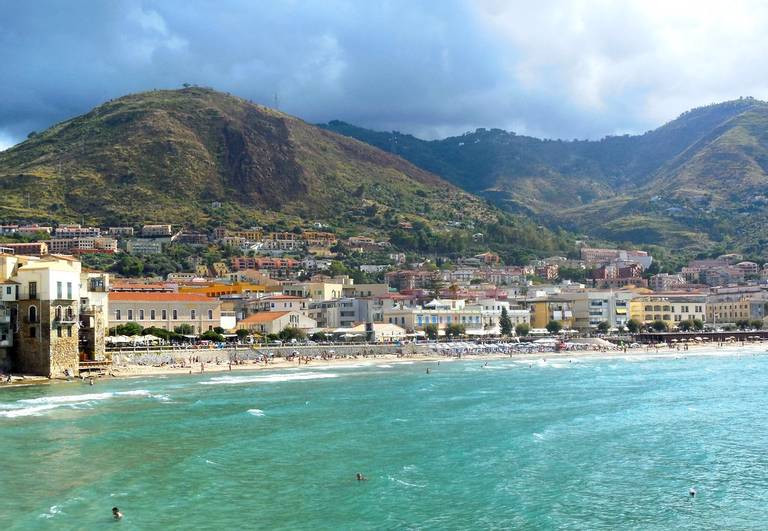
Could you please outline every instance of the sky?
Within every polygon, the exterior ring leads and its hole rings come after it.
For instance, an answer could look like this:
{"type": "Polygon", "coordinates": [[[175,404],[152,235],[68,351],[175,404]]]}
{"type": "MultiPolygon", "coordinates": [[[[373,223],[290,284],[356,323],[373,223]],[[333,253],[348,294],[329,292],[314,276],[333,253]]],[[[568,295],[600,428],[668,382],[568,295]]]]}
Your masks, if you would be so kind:
{"type": "Polygon", "coordinates": [[[440,138],[484,127],[496,127],[545,138],[599,138],[610,134],[643,133],[694,107],[747,95],[768,100],[768,1],[564,0],[560,1],[470,0],[37,0],[33,2],[0,0],[0,149],[4,149],[53,124],[85,112],[105,101],[128,93],[192,83],[226,91],[279,109],[314,123],[337,119],[379,130],[396,130],[427,138],[440,138]]]}

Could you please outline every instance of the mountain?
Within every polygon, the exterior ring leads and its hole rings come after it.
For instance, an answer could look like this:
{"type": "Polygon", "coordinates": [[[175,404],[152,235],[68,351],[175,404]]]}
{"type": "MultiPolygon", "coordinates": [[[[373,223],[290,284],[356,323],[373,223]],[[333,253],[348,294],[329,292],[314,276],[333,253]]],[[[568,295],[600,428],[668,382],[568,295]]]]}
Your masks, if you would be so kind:
{"type": "Polygon", "coordinates": [[[301,120],[233,96],[197,86],[178,90],[160,90],[126,96],[106,103],[88,113],[55,125],[0,155],[0,220],[83,221],[104,224],[175,223],[191,228],[209,228],[221,224],[241,226],[260,224],[283,230],[311,222],[322,222],[353,235],[360,232],[399,238],[405,248],[424,246],[437,251],[441,247],[433,241],[453,242],[472,241],[473,232],[484,232],[485,243],[473,247],[486,248],[495,241],[502,250],[513,252],[512,246],[543,253],[558,251],[567,246],[564,239],[519,216],[512,216],[400,157],[345,136],[307,124],[301,120]],[[406,235],[397,225],[405,221],[416,227],[406,235]]]}
{"type": "Polygon", "coordinates": [[[337,121],[322,125],[327,129],[344,134],[391,152],[474,193],[488,198],[510,211],[527,213],[552,227],[562,227],[609,240],[704,250],[732,247],[759,254],[768,239],[768,230],[763,227],[768,203],[763,191],[768,183],[768,103],[749,98],[741,99],[694,109],[659,128],[637,136],[611,136],[598,141],[542,140],[496,129],[481,129],[456,137],[427,141],[396,132],[375,132],[337,121]]]}

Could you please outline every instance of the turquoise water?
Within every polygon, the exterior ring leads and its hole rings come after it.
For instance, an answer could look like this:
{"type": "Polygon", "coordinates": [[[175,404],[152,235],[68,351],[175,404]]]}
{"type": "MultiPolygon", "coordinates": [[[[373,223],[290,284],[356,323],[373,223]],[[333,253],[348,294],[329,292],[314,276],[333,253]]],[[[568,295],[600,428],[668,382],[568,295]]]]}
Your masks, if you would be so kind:
{"type": "Polygon", "coordinates": [[[77,383],[3,390],[0,399],[0,529],[236,529],[673,529],[764,529],[768,496],[768,356],[684,358],[680,359],[550,361],[492,361],[485,369],[479,361],[397,364],[383,366],[234,373],[103,381],[92,387],[77,383]],[[111,522],[109,509],[116,504],[126,515],[122,522],[111,522]],[[687,494],[692,485],[699,491],[693,501],[687,494]],[[368,481],[356,482],[355,472],[366,474],[368,481]]]}

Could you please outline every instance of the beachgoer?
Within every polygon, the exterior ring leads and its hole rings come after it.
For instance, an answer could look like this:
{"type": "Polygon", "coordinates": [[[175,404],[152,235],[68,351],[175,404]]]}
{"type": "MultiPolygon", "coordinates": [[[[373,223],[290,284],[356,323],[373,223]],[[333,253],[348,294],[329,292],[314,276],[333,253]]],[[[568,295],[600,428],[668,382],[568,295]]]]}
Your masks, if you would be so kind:
{"type": "Polygon", "coordinates": [[[115,520],[119,520],[122,519],[123,515],[119,510],[119,508],[117,507],[113,507],[112,510],[112,515],[115,520]]]}
{"type": "Polygon", "coordinates": [[[426,368],[426,374],[430,374],[430,368],[426,368]]]}
{"type": "Polygon", "coordinates": [[[689,494],[691,498],[695,497],[697,493],[695,487],[691,487],[689,491],[689,494]]]}
{"type": "Polygon", "coordinates": [[[368,479],[363,475],[361,473],[357,473],[356,476],[356,480],[359,481],[364,481],[368,479]]]}
{"type": "Polygon", "coordinates": [[[92,386],[94,385],[94,381],[92,377],[89,380],[89,385],[92,386]]]}

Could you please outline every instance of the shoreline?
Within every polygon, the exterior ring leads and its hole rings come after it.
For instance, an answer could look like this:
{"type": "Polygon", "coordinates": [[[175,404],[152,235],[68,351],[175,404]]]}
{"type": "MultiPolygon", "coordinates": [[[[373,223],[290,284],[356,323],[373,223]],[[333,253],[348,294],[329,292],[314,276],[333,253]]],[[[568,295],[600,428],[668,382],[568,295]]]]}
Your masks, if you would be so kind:
{"type": "MultiPolygon", "coordinates": [[[[161,366],[132,364],[112,367],[106,375],[94,376],[95,380],[126,379],[145,376],[150,377],[174,375],[186,375],[191,376],[209,373],[221,373],[251,371],[282,370],[309,368],[347,367],[351,366],[368,367],[384,364],[391,365],[448,361],[489,361],[518,360],[545,361],[549,359],[594,360],[628,360],[633,358],[656,359],[720,356],[732,356],[768,354],[768,346],[764,343],[748,343],[743,346],[728,344],[722,346],[704,345],[691,345],[688,350],[678,350],[674,348],[635,348],[626,350],[610,350],[604,351],[594,350],[534,352],[464,354],[457,356],[434,354],[416,354],[406,355],[384,354],[354,357],[343,357],[327,359],[310,359],[309,363],[287,360],[283,358],[276,358],[268,363],[247,360],[230,366],[228,362],[206,362],[202,372],[199,363],[188,366],[169,365],[161,366]]],[[[0,390],[41,385],[46,385],[81,381],[80,377],[69,380],[57,378],[50,379],[38,376],[18,376],[12,384],[0,384],[0,390]]]]}

